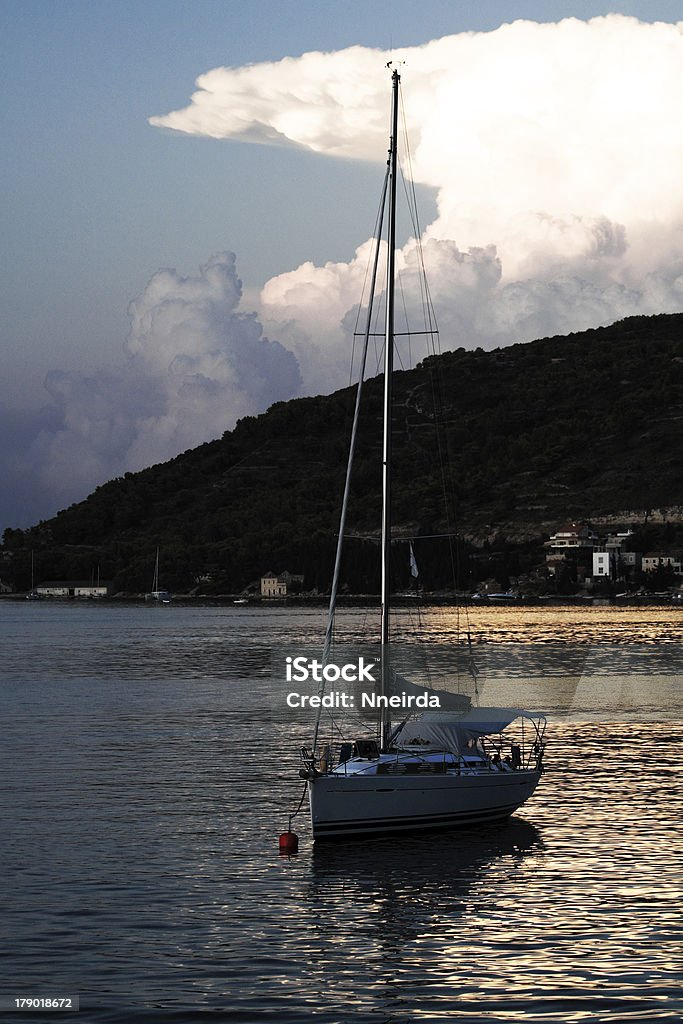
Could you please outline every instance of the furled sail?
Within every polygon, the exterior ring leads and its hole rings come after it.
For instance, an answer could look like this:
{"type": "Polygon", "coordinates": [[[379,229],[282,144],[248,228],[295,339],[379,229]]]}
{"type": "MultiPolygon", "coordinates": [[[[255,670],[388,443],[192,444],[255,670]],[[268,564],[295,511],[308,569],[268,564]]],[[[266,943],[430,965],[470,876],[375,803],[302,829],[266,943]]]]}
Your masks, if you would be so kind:
{"type": "Polygon", "coordinates": [[[417,720],[406,722],[397,739],[400,746],[416,745],[459,753],[467,747],[469,741],[485,736],[501,732],[518,718],[543,719],[544,715],[523,711],[517,708],[477,707],[458,715],[453,713],[430,711],[426,712],[417,720]]]}

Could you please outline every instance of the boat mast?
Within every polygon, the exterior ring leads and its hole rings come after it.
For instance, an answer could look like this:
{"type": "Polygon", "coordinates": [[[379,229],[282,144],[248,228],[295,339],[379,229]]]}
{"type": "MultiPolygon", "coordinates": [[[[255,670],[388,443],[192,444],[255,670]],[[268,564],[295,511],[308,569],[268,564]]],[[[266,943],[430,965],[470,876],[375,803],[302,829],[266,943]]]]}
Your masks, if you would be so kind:
{"type": "MultiPolygon", "coordinates": [[[[390,607],[391,483],[390,469],[392,442],[391,432],[392,384],[394,353],[394,309],[395,287],[397,142],[398,130],[398,97],[400,78],[398,70],[394,68],[392,72],[392,99],[390,143],[388,163],[389,182],[388,193],[388,237],[384,371],[383,444],[382,477],[383,503],[382,507],[381,566],[381,693],[386,694],[389,689],[390,668],[389,659],[390,625],[390,607]]],[[[387,742],[388,716],[382,711],[380,727],[380,749],[384,750],[387,742]]]]}
{"type": "MultiPolygon", "coordinates": [[[[333,577],[328,612],[328,619],[323,648],[322,661],[323,666],[327,666],[332,647],[337,598],[339,586],[345,529],[360,416],[361,399],[368,354],[380,253],[380,245],[388,182],[389,169],[387,169],[383,187],[376,236],[376,242],[370,288],[366,323],[354,412],[339,528],[333,577]]],[[[313,735],[312,750],[316,749],[322,714],[322,703],[318,708],[313,735]]],[[[317,694],[322,698],[325,688],[325,681],[323,677],[317,694]]]]}

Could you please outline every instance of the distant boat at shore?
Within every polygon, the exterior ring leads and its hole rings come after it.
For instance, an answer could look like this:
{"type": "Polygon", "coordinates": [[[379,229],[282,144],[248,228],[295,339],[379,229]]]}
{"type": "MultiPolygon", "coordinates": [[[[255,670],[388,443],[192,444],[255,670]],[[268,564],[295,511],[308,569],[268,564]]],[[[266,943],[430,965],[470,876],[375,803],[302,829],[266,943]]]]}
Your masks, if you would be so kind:
{"type": "Polygon", "coordinates": [[[146,600],[156,601],[165,604],[170,604],[172,599],[172,595],[169,591],[159,588],[159,549],[157,546],[153,583],[151,592],[146,595],[146,600]]]}
{"type": "Polygon", "coordinates": [[[31,554],[31,590],[26,595],[26,600],[34,601],[41,600],[42,596],[35,588],[35,577],[34,553],[32,549],[31,554]]]}

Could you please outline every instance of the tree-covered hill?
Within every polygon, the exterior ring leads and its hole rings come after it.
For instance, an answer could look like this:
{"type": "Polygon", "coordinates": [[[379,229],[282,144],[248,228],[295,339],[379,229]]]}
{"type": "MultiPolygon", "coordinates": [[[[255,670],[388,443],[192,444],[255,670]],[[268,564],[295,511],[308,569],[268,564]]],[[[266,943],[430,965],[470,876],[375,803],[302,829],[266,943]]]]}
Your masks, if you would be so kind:
{"type": "MultiPolygon", "coordinates": [[[[425,586],[447,586],[451,560],[437,535],[456,532],[470,541],[531,541],[565,520],[624,515],[626,511],[683,506],[681,451],[683,415],[683,314],[630,318],[606,328],[486,352],[460,349],[427,359],[417,369],[396,373],[394,426],[396,470],[393,501],[398,533],[416,538],[425,586]]],[[[304,572],[306,589],[329,587],[354,394],[349,388],[330,395],[278,403],[261,416],[245,418],[224,436],[165,463],[106,483],[83,501],[28,530],[5,531],[1,575],[21,590],[29,586],[32,551],[38,579],[89,578],[95,570],[122,591],[149,590],[156,548],[161,547],[162,584],[178,591],[200,586],[206,592],[237,592],[267,570],[304,572]]],[[[352,535],[343,576],[351,590],[376,590],[377,532],[379,528],[381,377],[366,382],[348,531],[352,535]]]]}

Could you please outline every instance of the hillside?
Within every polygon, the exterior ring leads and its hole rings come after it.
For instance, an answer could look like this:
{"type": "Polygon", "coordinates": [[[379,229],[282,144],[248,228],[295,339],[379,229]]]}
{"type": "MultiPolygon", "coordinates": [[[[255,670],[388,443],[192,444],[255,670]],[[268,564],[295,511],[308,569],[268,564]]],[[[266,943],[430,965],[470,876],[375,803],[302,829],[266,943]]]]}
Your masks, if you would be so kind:
{"type": "MultiPolygon", "coordinates": [[[[459,350],[428,359],[416,369],[396,374],[394,515],[401,534],[420,538],[453,531],[472,542],[531,544],[566,519],[622,519],[630,511],[683,506],[681,451],[683,412],[683,314],[629,318],[606,328],[486,352],[459,350]],[[444,469],[436,456],[437,421],[444,469]]],[[[149,469],[108,482],[83,501],[31,529],[5,531],[2,576],[20,588],[28,587],[32,549],[40,578],[89,578],[95,570],[125,591],[149,590],[156,546],[160,545],[164,586],[186,591],[202,576],[205,591],[237,592],[267,569],[305,572],[307,588],[328,588],[354,397],[352,388],[331,395],[279,403],[262,416],[245,418],[223,437],[149,469]]],[[[373,589],[377,550],[381,400],[382,378],[367,381],[348,531],[358,539],[350,542],[344,579],[353,590],[373,589]]],[[[419,541],[425,585],[445,586],[443,541],[419,541]]]]}

